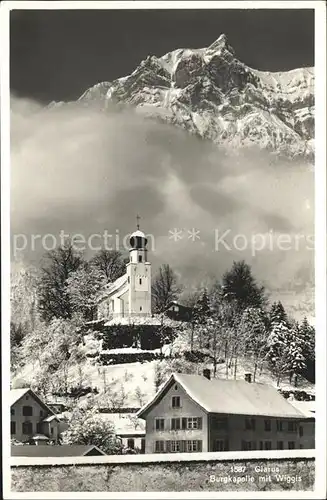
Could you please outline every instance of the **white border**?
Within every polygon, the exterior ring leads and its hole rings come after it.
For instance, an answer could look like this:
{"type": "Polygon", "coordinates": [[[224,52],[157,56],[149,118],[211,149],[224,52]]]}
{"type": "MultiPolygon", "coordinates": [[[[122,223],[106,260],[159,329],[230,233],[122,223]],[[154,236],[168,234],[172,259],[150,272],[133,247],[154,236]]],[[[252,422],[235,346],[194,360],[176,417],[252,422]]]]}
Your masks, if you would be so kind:
{"type": "MultiPolygon", "coordinates": [[[[264,498],[323,498],[326,490],[326,309],[326,176],[325,172],[326,162],[325,152],[326,122],[325,112],[326,108],[326,7],[324,1],[289,1],[284,1],[165,1],[80,1],[42,2],[2,1],[0,9],[1,96],[1,168],[1,218],[2,254],[1,258],[2,272],[2,347],[9,345],[10,303],[10,138],[9,125],[10,121],[9,66],[9,14],[12,9],[32,10],[37,9],[52,9],[56,10],[79,9],[229,9],[315,9],[316,113],[316,166],[315,183],[316,267],[316,322],[317,340],[316,344],[317,364],[317,381],[316,388],[317,400],[316,423],[316,483],[314,492],[266,492],[264,498]]],[[[96,492],[86,493],[10,493],[10,469],[9,465],[10,445],[9,440],[4,438],[4,434],[9,435],[9,413],[6,409],[9,399],[10,359],[8,351],[2,348],[2,399],[3,408],[2,421],[4,433],[2,437],[3,463],[3,486],[4,498],[58,498],[58,494],[62,497],[70,498],[98,498],[168,498],[212,498],[263,498],[262,493],[253,492],[175,493],[158,492],[152,493],[100,493],[96,492]]]]}

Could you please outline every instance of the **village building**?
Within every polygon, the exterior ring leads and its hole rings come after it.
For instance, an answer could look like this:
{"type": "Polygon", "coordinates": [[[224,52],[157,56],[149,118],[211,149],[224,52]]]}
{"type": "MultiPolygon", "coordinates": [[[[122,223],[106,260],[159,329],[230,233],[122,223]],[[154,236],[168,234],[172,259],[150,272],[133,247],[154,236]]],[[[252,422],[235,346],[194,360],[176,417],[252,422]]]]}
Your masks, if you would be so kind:
{"type": "Polygon", "coordinates": [[[123,447],[131,452],[141,453],[145,453],[145,424],[144,420],[137,417],[135,413],[112,413],[100,413],[98,417],[102,420],[111,422],[114,426],[116,436],[120,441],[123,447]]]}
{"type": "Polygon", "coordinates": [[[139,228],[137,224],[137,230],[131,234],[130,239],[129,261],[126,265],[126,273],[114,282],[107,284],[99,297],[97,307],[97,320],[107,320],[106,326],[117,324],[127,324],[149,320],[152,316],[151,307],[151,265],[148,260],[147,239],[144,233],[139,228]]]}
{"type": "Polygon", "coordinates": [[[60,434],[63,430],[61,421],[49,407],[29,388],[24,388],[20,389],[11,389],[10,393],[11,419],[11,438],[17,442],[37,444],[47,444],[49,441],[54,442],[58,442],[60,434]]]}
{"type": "Polygon", "coordinates": [[[269,385],[241,380],[210,379],[210,370],[205,370],[204,375],[172,374],[149,402],[137,412],[137,416],[144,419],[146,423],[145,453],[233,451],[238,451],[309,448],[314,444],[311,428],[306,428],[307,417],[287,401],[276,389],[269,385]],[[304,436],[306,432],[311,432],[311,437],[304,436]]]}

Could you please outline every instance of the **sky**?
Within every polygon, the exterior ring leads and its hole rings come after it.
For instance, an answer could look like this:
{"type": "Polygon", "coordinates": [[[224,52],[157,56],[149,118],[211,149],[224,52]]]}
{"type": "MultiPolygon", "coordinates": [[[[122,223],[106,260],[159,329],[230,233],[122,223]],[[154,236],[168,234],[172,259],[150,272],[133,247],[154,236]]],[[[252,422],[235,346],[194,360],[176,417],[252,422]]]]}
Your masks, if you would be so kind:
{"type": "Polygon", "coordinates": [[[313,282],[313,252],[305,248],[305,240],[293,251],[279,251],[274,245],[254,254],[251,247],[239,251],[232,242],[240,234],[249,241],[253,234],[282,234],[309,236],[313,231],[313,174],[306,164],[273,164],[267,153],[225,156],[215,145],[198,139],[175,127],[149,121],[129,110],[104,113],[97,109],[63,106],[45,112],[44,103],[75,100],[89,87],[101,81],[109,81],[128,74],[148,55],[162,55],[175,48],[209,46],[222,32],[226,34],[239,59],[256,69],[281,71],[314,64],[313,43],[313,15],[308,11],[184,11],[171,12],[81,11],[67,12],[17,11],[12,14],[11,41],[11,233],[24,248],[15,255],[37,266],[44,250],[50,249],[54,237],[59,243],[59,234],[103,234],[104,230],[121,238],[134,229],[136,213],[141,215],[141,228],[155,237],[155,245],[150,247],[149,255],[155,271],[161,263],[170,263],[185,284],[204,286],[218,278],[237,260],[245,259],[252,267],[257,279],[269,289],[305,288],[313,282]],[[229,250],[216,245],[218,239],[227,229],[229,250]],[[174,228],[183,228],[183,238],[176,241],[169,237],[174,228]],[[190,239],[188,230],[199,229],[201,238],[190,239]],[[46,249],[41,241],[43,237],[47,243],[46,249]]]}
{"type": "Polygon", "coordinates": [[[149,55],[161,56],[174,49],[185,47],[198,48],[210,45],[222,33],[226,34],[239,59],[251,67],[262,70],[279,71],[314,65],[314,15],[311,9],[295,9],[191,10],[136,10],[44,11],[40,10],[12,11],[10,31],[11,63],[11,89],[16,95],[33,98],[45,103],[55,100],[75,100],[89,87],[100,81],[110,81],[131,73],[139,63],[149,55]]]}

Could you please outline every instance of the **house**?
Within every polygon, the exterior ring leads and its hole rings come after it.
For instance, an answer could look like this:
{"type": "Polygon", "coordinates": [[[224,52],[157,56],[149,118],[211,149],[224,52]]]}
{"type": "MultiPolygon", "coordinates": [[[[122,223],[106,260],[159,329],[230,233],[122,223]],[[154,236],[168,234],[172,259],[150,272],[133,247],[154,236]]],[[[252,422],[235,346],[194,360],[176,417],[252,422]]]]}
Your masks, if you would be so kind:
{"type": "Polygon", "coordinates": [[[11,446],[11,456],[16,457],[69,457],[92,456],[107,455],[100,449],[94,445],[65,445],[33,446],[11,446]]]}
{"type": "Polygon", "coordinates": [[[302,448],[315,449],[315,401],[313,400],[306,401],[300,400],[300,401],[293,398],[289,398],[288,401],[298,410],[303,413],[306,418],[300,425],[299,429],[300,443],[300,447],[302,448]]]}
{"type": "Polygon", "coordinates": [[[61,423],[59,419],[47,405],[28,387],[23,389],[11,389],[10,393],[11,419],[11,438],[21,442],[34,442],[34,444],[41,444],[50,441],[58,442],[60,432],[62,431],[61,427],[61,423]]]}
{"type": "Polygon", "coordinates": [[[135,318],[151,318],[151,265],[148,260],[147,241],[146,235],[139,230],[139,223],[136,231],[131,234],[130,239],[129,261],[126,265],[126,273],[122,276],[112,283],[108,283],[100,293],[97,304],[97,320],[107,320],[106,325],[115,324],[120,324],[123,318],[125,324],[132,321],[135,318]]]}
{"type": "Polygon", "coordinates": [[[110,413],[100,413],[99,416],[102,420],[110,421],[114,426],[117,438],[119,438],[124,447],[140,453],[145,453],[145,423],[143,419],[137,418],[135,413],[110,413]]]}
{"type": "Polygon", "coordinates": [[[165,311],[166,316],[173,320],[178,321],[191,321],[193,312],[192,308],[178,303],[177,301],[171,301],[165,311]]]}
{"type": "Polygon", "coordinates": [[[283,398],[276,389],[268,385],[242,380],[234,380],[210,379],[210,370],[204,370],[205,376],[184,374],[172,374],[150,401],[137,412],[137,416],[146,420],[145,453],[228,451],[284,449],[300,448],[301,443],[300,428],[307,420],[306,416],[283,398]]]}

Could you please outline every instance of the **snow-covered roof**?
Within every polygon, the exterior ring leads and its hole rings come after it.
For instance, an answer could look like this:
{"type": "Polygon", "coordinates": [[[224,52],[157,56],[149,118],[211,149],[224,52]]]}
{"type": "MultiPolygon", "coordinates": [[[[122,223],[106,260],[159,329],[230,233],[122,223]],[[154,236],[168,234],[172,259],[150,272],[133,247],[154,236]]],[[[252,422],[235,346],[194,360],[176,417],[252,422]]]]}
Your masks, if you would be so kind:
{"type": "Polygon", "coordinates": [[[41,400],[33,390],[29,388],[24,388],[20,389],[11,389],[10,392],[10,406],[12,406],[24,396],[28,394],[38,402],[49,414],[49,416],[54,415],[54,413],[49,406],[41,400]]]}
{"type": "Polygon", "coordinates": [[[309,418],[314,418],[315,416],[315,401],[299,401],[294,399],[292,400],[288,399],[289,403],[293,406],[304,415],[309,418]]]}
{"type": "Polygon", "coordinates": [[[26,394],[31,390],[28,388],[20,388],[18,389],[11,389],[10,392],[10,405],[12,405],[16,403],[19,400],[26,394]]]}
{"type": "Polygon", "coordinates": [[[118,278],[113,282],[106,285],[102,291],[101,295],[99,297],[99,301],[103,300],[103,299],[108,297],[114,293],[118,291],[124,286],[127,284],[128,278],[127,273],[124,274],[124,275],[118,278]]]}
{"type": "Polygon", "coordinates": [[[298,410],[293,406],[274,388],[266,384],[256,383],[251,383],[241,380],[228,380],[215,378],[210,380],[205,377],[198,375],[182,374],[176,373],[171,375],[167,381],[158,391],[152,400],[137,412],[138,417],[144,418],[147,413],[161,398],[173,383],[179,383],[187,393],[191,399],[201,406],[205,411],[213,413],[267,416],[274,417],[305,418],[303,413],[298,410]]]}
{"type": "Polygon", "coordinates": [[[130,315],[122,316],[116,315],[118,316],[114,317],[107,322],[106,322],[104,326],[121,325],[152,325],[159,326],[163,323],[160,319],[154,316],[134,315],[130,315]]]}
{"type": "Polygon", "coordinates": [[[50,422],[54,420],[55,420],[59,421],[59,417],[58,419],[57,415],[51,415],[49,416],[42,421],[45,422],[50,422]]]}

